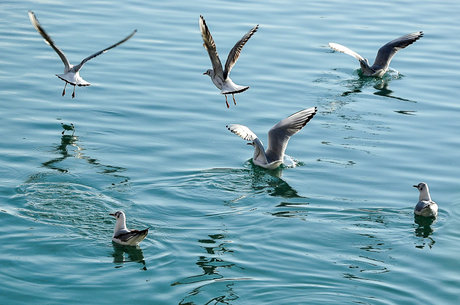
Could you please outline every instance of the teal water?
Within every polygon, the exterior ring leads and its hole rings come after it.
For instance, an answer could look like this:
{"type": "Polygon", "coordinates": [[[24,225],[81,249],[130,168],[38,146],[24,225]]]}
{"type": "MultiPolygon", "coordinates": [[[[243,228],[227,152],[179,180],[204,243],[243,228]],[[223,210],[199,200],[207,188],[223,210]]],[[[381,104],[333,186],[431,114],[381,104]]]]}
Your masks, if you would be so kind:
{"type": "Polygon", "coordinates": [[[459,230],[460,226],[459,150],[460,104],[458,100],[460,5],[459,1],[325,1],[300,4],[296,1],[168,1],[81,1],[72,4],[59,1],[2,1],[0,7],[0,221],[3,232],[0,236],[0,304],[458,304],[460,298],[459,230]],[[319,107],[317,116],[289,142],[287,153],[300,164],[270,172],[251,165],[252,148],[225,128],[228,123],[246,124],[266,142],[266,131],[280,119],[312,105],[319,107]],[[204,15],[223,59],[236,41],[256,23],[261,27],[246,45],[231,75],[236,83],[252,87],[237,97],[238,105],[226,110],[225,100],[203,72],[211,66],[198,29],[198,15],[204,15]],[[54,51],[45,44],[28,20],[27,11],[32,9],[48,32],[73,63],[139,29],[133,39],[86,64],[81,75],[93,85],[77,89],[75,99],[60,96],[64,83],[54,76],[64,68],[54,51]],[[328,41],[344,44],[372,61],[379,47],[398,36],[422,29],[426,36],[397,54],[383,80],[359,78],[357,60],[327,48],[328,41]],[[107,214],[123,208],[131,228],[151,227],[150,233],[138,248],[117,247],[110,242],[115,220],[107,214]],[[435,223],[416,223],[412,213],[419,194],[411,185],[426,181],[441,212],[435,223]],[[61,123],[74,123],[75,135],[61,135],[61,123]]]}

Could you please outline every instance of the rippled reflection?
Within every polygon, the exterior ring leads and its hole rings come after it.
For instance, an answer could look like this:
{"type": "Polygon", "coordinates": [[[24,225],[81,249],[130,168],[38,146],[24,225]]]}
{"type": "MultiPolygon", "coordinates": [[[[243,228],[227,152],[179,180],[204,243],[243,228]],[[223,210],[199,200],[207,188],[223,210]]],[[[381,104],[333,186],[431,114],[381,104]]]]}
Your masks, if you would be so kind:
{"type": "Polygon", "coordinates": [[[226,279],[220,272],[224,269],[229,269],[235,267],[234,263],[227,262],[224,258],[227,253],[234,253],[228,246],[232,242],[225,239],[226,235],[222,233],[208,235],[206,238],[198,240],[200,247],[204,250],[204,254],[198,257],[196,265],[203,270],[200,274],[187,277],[171,284],[171,286],[197,283],[202,282],[210,282],[193,289],[186,295],[179,304],[229,304],[229,302],[239,298],[232,288],[234,279],[226,279]],[[213,295],[210,299],[209,294],[213,295]]]}
{"type": "Polygon", "coordinates": [[[419,244],[418,242],[415,247],[418,248],[423,249],[426,245],[430,248],[434,247],[435,241],[431,236],[432,235],[434,231],[431,226],[435,221],[436,219],[433,217],[425,217],[417,215],[414,215],[415,228],[414,232],[416,236],[422,238],[422,239],[419,244]]]}
{"type": "Polygon", "coordinates": [[[62,173],[67,173],[70,169],[63,166],[62,164],[67,158],[72,157],[86,161],[97,168],[101,169],[100,173],[104,174],[108,174],[121,179],[120,184],[125,184],[129,182],[129,177],[119,174],[127,169],[126,168],[111,165],[101,164],[97,159],[89,157],[84,153],[85,149],[79,142],[78,136],[72,135],[62,135],[61,138],[60,144],[53,148],[53,152],[57,152],[58,156],[42,163],[43,166],[50,169],[58,171],[62,173]]]}
{"type": "Polygon", "coordinates": [[[113,257],[113,261],[116,265],[115,269],[122,267],[122,264],[130,262],[136,262],[142,264],[142,270],[147,270],[147,269],[142,249],[138,246],[125,246],[117,244],[112,242],[113,247],[113,251],[112,255],[113,257]]]}

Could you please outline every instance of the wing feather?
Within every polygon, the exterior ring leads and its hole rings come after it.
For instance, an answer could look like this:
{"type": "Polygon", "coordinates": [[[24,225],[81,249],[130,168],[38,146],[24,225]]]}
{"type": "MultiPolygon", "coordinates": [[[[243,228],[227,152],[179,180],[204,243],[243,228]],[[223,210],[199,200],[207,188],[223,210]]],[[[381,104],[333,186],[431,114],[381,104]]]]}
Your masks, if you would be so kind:
{"type": "Polygon", "coordinates": [[[215,43],[205,21],[204,17],[200,15],[199,23],[202,37],[204,42],[203,46],[204,46],[207,51],[211,61],[215,75],[219,75],[219,76],[223,77],[223,70],[221,62],[218,55],[215,43]]]}
{"type": "Polygon", "coordinates": [[[351,56],[357,59],[361,62],[362,61],[364,61],[364,59],[361,55],[350,49],[344,46],[337,43],[329,43],[329,47],[334,50],[351,56]]]}
{"type": "Polygon", "coordinates": [[[314,117],[317,112],[317,107],[312,107],[300,111],[295,113],[284,119],[279,122],[271,128],[268,134],[268,147],[266,151],[267,158],[270,162],[283,159],[286,148],[289,140],[291,136],[295,134],[299,131],[314,117]]]}
{"type": "Polygon", "coordinates": [[[59,56],[64,64],[65,66],[65,73],[69,71],[70,69],[70,64],[68,60],[64,54],[62,50],[59,49],[51,38],[42,27],[39,22],[34,13],[35,12],[29,11],[28,14],[30,20],[32,24],[37,31],[44,39],[46,43],[52,47],[59,56]]]}
{"type": "Polygon", "coordinates": [[[225,68],[223,73],[224,79],[226,79],[230,73],[231,70],[235,64],[239,57],[242,50],[242,49],[247,42],[258,29],[259,25],[257,25],[254,27],[243,36],[234,46],[229,53],[226,61],[225,68]]]}
{"type": "Polygon", "coordinates": [[[423,37],[423,32],[419,31],[402,36],[391,41],[386,44],[380,48],[375,59],[374,63],[372,67],[373,69],[386,68],[388,67],[393,57],[399,50],[404,48],[410,45],[422,37],[423,37]]]}
{"type": "Polygon", "coordinates": [[[74,67],[75,71],[79,71],[86,62],[108,51],[109,50],[118,46],[130,39],[137,31],[138,30],[134,30],[131,34],[126,37],[118,42],[108,47],[89,56],[82,60],[78,65],[74,67]]]}
{"type": "Polygon", "coordinates": [[[228,130],[229,130],[233,133],[239,136],[243,139],[247,141],[253,141],[258,138],[254,132],[253,132],[247,127],[243,125],[237,124],[231,124],[226,126],[228,130]]]}

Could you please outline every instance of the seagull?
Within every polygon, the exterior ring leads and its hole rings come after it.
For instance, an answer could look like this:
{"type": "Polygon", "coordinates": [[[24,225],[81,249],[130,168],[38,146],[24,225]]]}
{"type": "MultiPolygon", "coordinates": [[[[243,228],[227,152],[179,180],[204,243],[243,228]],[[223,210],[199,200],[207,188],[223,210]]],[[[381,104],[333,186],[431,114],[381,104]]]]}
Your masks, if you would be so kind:
{"type": "Polygon", "coordinates": [[[112,241],[122,245],[136,246],[147,236],[149,228],[142,230],[128,230],[126,226],[126,219],[125,215],[123,211],[119,211],[110,214],[108,214],[116,218],[116,223],[113,236],[112,241]]]}
{"type": "Polygon", "coordinates": [[[426,183],[422,182],[417,185],[413,185],[413,187],[415,187],[420,191],[419,200],[419,201],[415,207],[414,211],[415,215],[417,215],[427,217],[436,217],[438,213],[438,205],[433,201],[431,199],[428,186],[426,183]]]}
{"type": "Polygon", "coordinates": [[[253,162],[254,164],[267,169],[274,169],[278,167],[283,163],[284,155],[290,137],[302,129],[313,117],[317,111],[317,107],[311,107],[297,112],[282,120],[271,128],[268,133],[268,147],[266,151],[261,141],[247,126],[236,124],[231,124],[226,126],[228,130],[244,139],[244,140],[249,141],[248,145],[252,145],[254,148],[253,162]]]}
{"type": "Polygon", "coordinates": [[[84,64],[88,61],[94,58],[123,43],[132,37],[138,30],[135,30],[128,36],[122,40],[114,44],[109,47],[104,49],[89,56],[82,60],[79,64],[75,66],[70,64],[70,63],[62,51],[56,46],[54,42],[51,38],[45,31],[40,24],[34,13],[30,10],[28,13],[30,21],[35,28],[38,32],[44,39],[46,44],[50,45],[59,56],[64,64],[64,74],[56,74],[56,76],[65,82],[65,86],[61,96],[64,96],[67,83],[74,86],[72,97],[73,99],[75,96],[75,86],[87,86],[91,85],[81,77],[79,73],[84,64]]]}
{"type": "Polygon", "coordinates": [[[380,48],[375,59],[374,64],[370,67],[368,60],[357,53],[346,47],[342,45],[335,43],[329,43],[329,47],[336,51],[344,53],[349,55],[359,60],[359,61],[363,75],[368,76],[382,77],[388,69],[390,63],[393,57],[399,50],[404,48],[410,45],[416,41],[424,35],[422,31],[417,32],[411,33],[395,39],[389,42],[380,48]]]}
{"type": "Polygon", "coordinates": [[[72,136],[73,136],[75,131],[75,127],[74,127],[73,123],[67,124],[61,123],[62,129],[63,127],[62,135],[66,134],[65,133],[65,131],[72,131],[72,136]]]}
{"type": "Polygon", "coordinates": [[[254,27],[239,40],[231,50],[228,55],[224,70],[218,55],[215,43],[211,34],[207,26],[203,16],[200,15],[199,23],[204,44],[203,45],[206,49],[209,55],[213,68],[208,70],[202,74],[204,75],[208,75],[217,88],[221,90],[221,94],[225,94],[227,109],[229,106],[227,99],[227,94],[232,94],[234,104],[236,105],[234,94],[243,92],[249,88],[249,86],[241,86],[234,83],[229,76],[232,69],[239,57],[242,49],[245,44],[258,29],[259,24],[254,27]]]}

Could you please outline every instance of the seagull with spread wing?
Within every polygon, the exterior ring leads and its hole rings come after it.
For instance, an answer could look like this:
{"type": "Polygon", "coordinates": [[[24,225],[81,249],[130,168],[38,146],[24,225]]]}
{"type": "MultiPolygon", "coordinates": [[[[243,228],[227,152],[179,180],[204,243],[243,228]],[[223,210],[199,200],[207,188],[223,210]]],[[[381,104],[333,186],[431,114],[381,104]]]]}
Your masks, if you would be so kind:
{"type": "Polygon", "coordinates": [[[38,32],[44,39],[47,44],[50,45],[59,56],[64,64],[64,73],[55,75],[65,82],[65,86],[62,94],[64,97],[67,83],[68,83],[74,86],[72,97],[73,99],[75,96],[75,86],[88,86],[91,84],[84,80],[80,75],[80,71],[84,64],[88,61],[94,58],[123,43],[132,37],[138,30],[134,30],[132,33],[122,40],[104,49],[89,56],[84,59],[77,65],[71,65],[61,49],[59,49],[51,38],[45,31],[40,24],[34,13],[30,10],[28,13],[30,20],[32,24],[38,32]]]}
{"type": "Polygon", "coordinates": [[[249,88],[249,86],[241,86],[234,83],[229,77],[231,69],[232,69],[239,57],[242,49],[245,44],[258,29],[258,24],[254,27],[240,39],[230,51],[227,58],[224,70],[223,68],[217,52],[216,46],[212,36],[207,26],[203,16],[200,15],[199,23],[202,36],[204,43],[203,45],[206,49],[209,55],[213,68],[214,69],[209,69],[203,74],[210,76],[216,87],[221,90],[221,94],[225,94],[227,109],[229,106],[227,99],[227,94],[232,94],[234,104],[236,105],[234,94],[243,92],[249,88]]]}
{"type": "Polygon", "coordinates": [[[282,120],[271,128],[268,133],[268,147],[266,151],[260,139],[247,127],[243,125],[235,124],[225,126],[233,133],[239,136],[244,140],[249,141],[248,145],[252,145],[254,148],[253,163],[264,168],[271,169],[275,169],[283,163],[284,156],[290,137],[298,132],[313,118],[317,111],[317,107],[311,107],[297,112],[282,120]]]}
{"type": "Polygon", "coordinates": [[[389,42],[380,48],[375,59],[374,64],[370,66],[368,59],[364,58],[360,55],[352,50],[342,45],[335,43],[329,43],[329,47],[336,51],[344,53],[349,55],[355,58],[359,61],[363,75],[368,76],[382,77],[388,69],[390,63],[394,55],[400,50],[410,45],[416,41],[423,36],[423,32],[419,31],[402,36],[389,42]]]}

